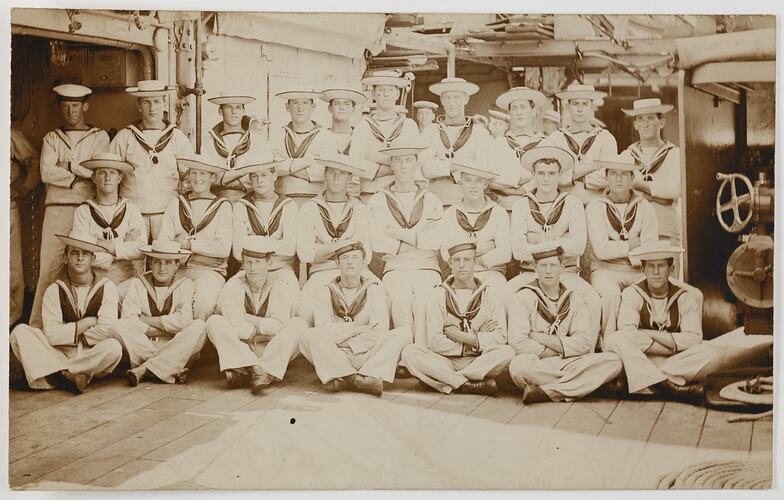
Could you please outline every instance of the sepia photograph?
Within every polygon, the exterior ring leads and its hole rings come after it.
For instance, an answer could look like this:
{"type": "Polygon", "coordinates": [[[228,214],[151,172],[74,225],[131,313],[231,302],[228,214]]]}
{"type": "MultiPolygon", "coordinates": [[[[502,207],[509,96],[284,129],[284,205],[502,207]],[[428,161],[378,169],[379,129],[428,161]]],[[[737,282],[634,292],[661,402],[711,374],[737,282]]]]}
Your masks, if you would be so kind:
{"type": "Polygon", "coordinates": [[[213,1],[213,10],[140,10],[10,7],[8,45],[10,176],[8,215],[8,349],[2,352],[6,409],[8,490],[771,490],[774,486],[774,263],[777,19],[775,14],[553,13],[520,2],[515,11],[435,12],[238,11],[213,1]]]}

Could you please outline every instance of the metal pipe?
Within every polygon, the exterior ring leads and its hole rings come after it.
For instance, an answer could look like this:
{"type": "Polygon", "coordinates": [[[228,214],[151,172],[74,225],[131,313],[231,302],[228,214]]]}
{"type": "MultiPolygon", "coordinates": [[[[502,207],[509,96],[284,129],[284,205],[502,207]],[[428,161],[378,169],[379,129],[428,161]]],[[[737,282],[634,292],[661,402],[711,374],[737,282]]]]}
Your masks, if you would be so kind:
{"type": "Polygon", "coordinates": [[[203,69],[201,54],[201,18],[194,18],[194,25],[195,52],[194,56],[195,66],[195,75],[194,92],[196,101],[195,110],[196,132],[196,140],[195,149],[197,154],[200,153],[202,138],[202,95],[204,91],[202,87],[203,69]]]}
{"type": "Polygon", "coordinates": [[[446,46],[448,58],[447,63],[447,78],[455,78],[456,56],[456,50],[454,45],[449,42],[446,46]]]}

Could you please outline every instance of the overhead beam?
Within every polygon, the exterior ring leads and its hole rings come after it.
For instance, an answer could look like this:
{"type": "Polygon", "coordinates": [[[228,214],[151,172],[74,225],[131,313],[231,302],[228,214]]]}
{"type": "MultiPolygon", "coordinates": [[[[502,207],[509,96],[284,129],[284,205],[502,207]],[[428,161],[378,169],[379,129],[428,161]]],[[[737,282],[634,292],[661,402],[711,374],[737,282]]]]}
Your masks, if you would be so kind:
{"type": "Polygon", "coordinates": [[[617,45],[608,40],[550,40],[498,42],[490,41],[472,44],[469,51],[470,55],[477,57],[538,57],[544,59],[556,57],[574,57],[576,46],[582,51],[604,51],[611,55],[654,55],[673,54],[676,50],[675,39],[642,39],[640,40],[630,40],[631,46],[627,49],[617,45]]]}
{"type": "Polygon", "coordinates": [[[775,82],[776,74],[776,61],[742,61],[730,62],[708,63],[694,69],[692,75],[691,80],[691,84],[716,83],[770,82],[775,82]]]}
{"type": "Polygon", "coordinates": [[[384,34],[384,40],[387,46],[392,46],[404,49],[420,51],[440,55],[447,55],[447,41],[441,38],[433,38],[432,36],[412,32],[405,29],[389,29],[389,32],[384,34]]]}
{"type": "Polygon", "coordinates": [[[93,13],[89,11],[81,11],[74,17],[82,26],[73,33],[69,32],[69,19],[65,9],[44,9],[14,8],[11,12],[11,26],[23,27],[101,39],[120,41],[139,45],[154,46],[154,34],[156,27],[150,26],[142,31],[134,26],[129,28],[128,21],[113,17],[93,13]]]}

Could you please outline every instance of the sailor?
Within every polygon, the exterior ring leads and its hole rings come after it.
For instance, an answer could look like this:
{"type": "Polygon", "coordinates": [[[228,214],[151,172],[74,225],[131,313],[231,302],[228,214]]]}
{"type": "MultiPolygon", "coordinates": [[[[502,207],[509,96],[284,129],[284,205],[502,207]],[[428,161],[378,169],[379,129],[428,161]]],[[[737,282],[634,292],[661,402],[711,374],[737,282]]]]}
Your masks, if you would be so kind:
{"type": "Polygon", "coordinates": [[[661,137],[665,122],[664,115],[672,110],[674,106],[663,103],[657,98],[635,100],[632,109],[622,109],[625,114],[633,118],[633,125],[639,136],[639,141],[632,144],[620,155],[626,162],[634,162],[642,167],[636,176],[632,187],[651,203],[656,211],[659,227],[659,237],[670,241],[677,245],[680,240],[680,218],[678,205],[681,195],[681,169],[679,148],[668,141],[663,141],[661,137]]]}
{"type": "MultiPolygon", "coordinates": [[[[271,154],[268,142],[261,132],[256,127],[257,119],[245,114],[245,106],[257,100],[253,97],[237,95],[221,95],[207,100],[218,106],[218,113],[222,120],[209,131],[209,137],[205,142],[201,151],[215,163],[224,165],[229,173],[237,167],[241,158],[258,154],[271,154]]],[[[236,201],[245,196],[247,190],[239,177],[231,182],[225,182],[225,179],[219,178],[216,188],[216,193],[232,202],[236,201]]]]}
{"type": "Polygon", "coordinates": [[[415,116],[420,134],[424,134],[426,129],[433,127],[437,109],[438,109],[438,104],[430,101],[422,100],[412,102],[412,105],[415,111],[415,116]]]}
{"type": "Polygon", "coordinates": [[[310,88],[303,87],[275,94],[285,101],[286,110],[290,113],[291,121],[281,128],[273,129],[270,140],[270,145],[276,158],[288,159],[277,167],[279,176],[276,182],[276,191],[279,195],[291,197],[300,205],[319,194],[324,188],[324,165],[316,160],[316,156],[333,155],[338,147],[334,134],[311,119],[316,107],[316,100],[321,95],[310,88]]]}
{"type": "Polygon", "coordinates": [[[299,208],[292,198],[277,195],[274,190],[277,177],[276,168],[280,162],[274,161],[271,152],[265,152],[243,157],[234,171],[225,175],[224,180],[238,178],[243,179],[243,183],[251,186],[251,191],[233,205],[233,224],[232,255],[237,262],[243,262],[242,254],[247,238],[257,236],[269,241],[273,249],[268,268],[270,281],[280,280],[298,296],[299,284],[294,272],[296,254],[299,217],[299,208]]]}
{"type": "Polygon", "coordinates": [[[218,353],[220,370],[224,373],[230,389],[250,385],[254,394],[258,394],[271,383],[283,379],[290,361],[298,356],[300,337],[308,325],[295,315],[299,300],[298,290],[292,292],[283,281],[271,281],[269,272],[276,246],[275,241],[267,237],[254,235],[243,238],[242,269],[226,283],[220,293],[216,313],[207,320],[207,333],[218,353]]]}
{"type": "Polygon", "coordinates": [[[195,288],[193,311],[195,318],[205,321],[213,312],[221,288],[225,282],[227,262],[232,246],[232,207],[229,201],[212,193],[210,189],[216,178],[226,172],[225,168],[202,155],[191,155],[177,160],[179,170],[187,172],[191,193],[173,199],[166,208],[158,239],[177,241],[183,249],[191,251],[192,255],[177,272],[176,279],[186,277],[193,281],[195,288]]]}
{"type": "Polygon", "coordinates": [[[488,128],[493,140],[503,138],[509,127],[510,117],[507,113],[493,109],[488,109],[489,121],[488,128]]]}
{"type": "MultiPolygon", "coordinates": [[[[301,206],[299,217],[297,245],[297,254],[301,262],[307,265],[307,282],[303,285],[302,302],[298,314],[310,324],[312,320],[313,293],[339,275],[339,269],[333,258],[333,253],[346,239],[355,238],[364,245],[366,262],[369,265],[371,248],[369,210],[359,199],[350,196],[347,191],[347,186],[350,176],[359,174],[359,170],[350,165],[349,158],[343,155],[333,154],[331,158],[319,158],[325,166],[325,189],[323,193],[301,206]]],[[[363,276],[370,282],[378,279],[366,269],[363,276]]]]}
{"type": "Polygon", "coordinates": [[[586,218],[589,241],[594,254],[591,283],[602,298],[602,333],[608,333],[616,330],[615,322],[622,289],[638,280],[640,272],[640,261],[630,253],[634,249],[658,239],[658,223],[655,211],[651,204],[632,189],[635,172],[640,168],[633,163],[622,161],[616,157],[614,161],[596,161],[596,167],[605,170],[605,175],[609,186],[602,196],[590,202],[586,207],[586,218]]]}
{"type": "Polygon", "coordinates": [[[606,92],[596,91],[592,86],[573,83],[564,91],[557,93],[557,97],[566,105],[570,121],[568,126],[560,128],[548,136],[542,145],[556,146],[571,152],[575,160],[574,168],[562,173],[561,185],[565,192],[576,195],[585,205],[593,199],[598,198],[607,185],[605,177],[595,160],[610,160],[617,156],[617,143],[612,134],[605,129],[592,125],[591,120],[597,101],[606,96],[606,92]]]}
{"type": "Polygon", "coordinates": [[[22,247],[22,223],[21,210],[18,202],[27,198],[40,184],[39,153],[26,138],[21,130],[12,125],[10,136],[11,157],[10,172],[10,217],[9,252],[10,261],[9,280],[9,325],[13,326],[22,316],[23,312],[25,283],[23,270],[22,247]]]}
{"type": "MultiPolygon", "coordinates": [[[[393,71],[378,71],[362,80],[363,86],[371,89],[373,100],[377,107],[357,124],[352,135],[350,157],[365,161],[354,164],[364,170],[360,178],[361,193],[359,198],[366,203],[373,194],[390,185],[394,179],[390,164],[390,158],[379,151],[401,144],[418,144],[421,140],[416,122],[400,113],[396,103],[402,89],[409,85],[409,81],[393,71]]],[[[417,172],[418,179],[422,179],[421,174],[417,172]]]]}
{"type": "Polygon", "coordinates": [[[134,172],[124,177],[119,193],[138,207],[143,215],[148,229],[147,241],[157,239],[164,211],[171,201],[177,199],[179,182],[184,173],[178,170],[177,158],[192,154],[193,148],[184,133],[164,119],[168,96],[177,88],[173,86],[168,86],[162,80],[142,80],[134,87],[127,88],[126,92],[137,98],[137,106],[141,115],[141,121],[129,125],[118,132],[111,144],[111,151],[120,155],[123,160],[134,166],[134,172]]]}
{"type": "MultiPolygon", "coordinates": [[[[346,88],[336,88],[322,91],[319,98],[328,104],[328,109],[332,117],[332,124],[329,130],[334,135],[337,147],[337,152],[344,155],[348,155],[351,147],[351,141],[354,129],[352,122],[356,109],[362,107],[367,101],[366,96],[357,90],[346,88]]],[[[360,196],[360,181],[358,176],[352,176],[349,185],[349,192],[354,196],[360,196]]]]}
{"type": "Polygon", "coordinates": [[[37,328],[23,324],[18,325],[10,334],[11,349],[22,364],[29,387],[33,389],[49,389],[57,387],[81,394],[93,377],[102,377],[111,373],[121,360],[122,348],[118,341],[110,337],[110,328],[117,319],[118,309],[117,291],[113,283],[105,278],[96,278],[91,265],[96,253],[103,251],[94,237],[71,232],[68,236],[57,235],[66,247],[62,259],[65,263],[62,275],[47,287],[43,297],[43,328],[37,328]]]}
{"type": "Polygon", "coordinates": [[[366,279],[363,275],[366,260],[365,251],[366,246],[355,238],[342,241],[333,254],[339,268],[339,275],[330,281],[319,286],[313,296],[314,326],[304,333],[300,347],[302,354],[312,363],[321,382],[331,391],[339,391],[349,389],[381,396],[383,391],[383,382],[393,383],[402,348],[411,342],[412,334],[408,328],[401,327],[390,330],[386,293],[380,283],[366,279]]]}
{"type": "Polygon", "coordinates": [[[97,153],[93,159],[81,162],[81,167],[92,172],[92,179],[96,187],[96,195],[78,207],[74,215],[73,230],[81,234],[88,234],[96,238],[99,246],[105,248],[103,252],[96,253],[93,263],[93,269],[98,277],[107,277],[117,286],[120,299],[124,297],[128,283],[123,284],[143,271],[143,256],[139,250],[141,246],[146,244],[147,231],[143,217],[137,207],[119,194],[119,186],[124,176],[133,173],[133,166],[114,152],[97,153]]]}
{"type": "Polygon", "coordinates": [[[181,249],[176,241],[155,240],[152,244],[143,246],[140,251],[148,258],[150,271],[132,279],[122,306],[121,319],[115,323],[111,333],[123,346],[128,355],[131,369],[126,372],[130,386],[134,386],[146,379],[159,380],[168,383],[186,383],[189,362],[198,357],[206,339],[205,322],[194,318],[193,312],[194,282],[187,278],[175,278],[179,265],[191,255],[190,251],[181,249]]]}
{"type": "Polygon", "coordinates": [[[493,162],[499,170],[499,175],[491,181],[490,187],[499,204],[509,212],[527,191],[526,185],[533,177],[533,172],[522,167],[521,160],[524,153],[539,144],[545,136],[534,132],[534,121],[536,117],[536,110],[542,106],[547,100],[544,94],[538,91],[524,87],[515,87],[500,95],[496,100],[496,106],[508,112],[510,117],[509,128],[503,136],[494,140],[493,145],[493,162]]]}
{"type": "Polygon", "coordinates": [[[544,110],[541,115],[542,129],[542,134],[546,137],[548,137],[554,132],[561,127],[561,118],[560,113],[554,110],[544,110]]]}
{"type": "Polygon", "coordinates": [[[429,148],[428,157],[423,161],[422,172],[425,178],[430,179],[429,189],[438,196],[445,208],[457,203],[462,197],[462,190],[454,176],[453,160],[471,156],[480,164],[484,164],[491,148],[491,139],[489,133],[484,127],[476,126],[473,120],[467,117],[465,109],[471,95],[478,92],[479,86],[460,78],[446,78],[428,87],[430,91],[439,96],[444,115],[438,118],[434,129],[430,129],[423,139],[429,148]]]}
{"type": "Polygon", "coordinates": [[[536,278],[535,265],[532,254],[558,247],[563,249],[562,261],[564,266],[559,278],[567,287],[581,297],[587,307],[591,334],[598,335],[601,316],[601,299],[596,290],[580,276],[580,257],[585,250],[587,238],[585,210],[578,197],[560,191],[558,185],[561,172],[572,168],[574,160],[568,151],[550,146],[538,146],[527,151],[521,159],[522,168],[534,171],[534,188],[519,201],[512,211],[510,233],[512,253],[519,266],[515,271],[516,276],[509,283],[510,292],[514,293],[536,278]]]}
{"type": "MultiPolygon", "coordinates": [[[[497,173],[467,157],[459,160],[455,158],[453,165],[463,194],[460,200],[445,210],[443,220],[439,229],[441,242],[454,243],[466,240],[476,242],[476,259],[471,270],[477,279],[497,290],[503,295],[507,290],[506,265],[511,259],[511,245],[509,237],[509,216],[505,209],[488,197],[485,193],[487,187],[497,173]]],[[[447,251],[450,245],[445,243],[441,249],[442,259],[448,262],[449,258],[447,251]]]]}
{"type": "Polygon", "coordinates": [[[81,167],[80,163],[109,148],[109,138],[105,131],[86,123],[85,114],[89,108],[88,97],[92,91],[88,87],[72,84],[64,84],[53,87],[65,125],[46,133],[43,140],[40,161],[40,178],[46,184],[45,211],[41,229],[40,264],[36,289],[30,320],[31,326],[41,327],[41,308],[43,295],[48,287],[62,270],[64,247],[55,234],[68,234],[71,228],[75,211],[78,206],[95,195],[94,187],[90,179],[92,172],[81,167]]]}
{"type": "Polygon", "coordinates": [[[553,249],[532,254],[535,263],[536,277],[517,292],[514,301],[509,308],[509,345],[513,347],[516,355],[509,365],[509,373],[515,384],[523,390],[523,402],[529,404],[538,402],[572,400],[585,396],[616,377],[621,372],[621,362],[614,353],[594,353],[598,331],[592,331],[584,301],[561,281],[564,251],[560,246],[553,249]]]}
{"type": "Polygon", "coordinates": [[[395,181],[372,196],[368,204],[371,219],[370,232],[374,252],[381,254],[384,265],[382,282],[389,295],[392,322],[395,327],[407,326],[418,337],[424,333],[424,307],[419,299],[441,282],[440,271],[436,254],[439,247],[438,226],[442,219],[443,209],[440,200],[428,190],[416,185],[415,177],[418,166],[418,156],[424,152],[424,146],[405,145],[380,151],[389,156],[395,181]]]}
{"type": "Polygon", "coordinates": [[[515,352],[507,345],[506,320],[504,305],[498,291],[474,277],[474,269],[477,257],[477,243],[471,239],[451,246],[447,250],[452,274],[428,295],[426,304],[427,310],[426,345],[413,344],[406,346],[403,352],[403,362],[411,373],[427,385],[443,393],[462,393],[491,395],[497,392],[496,377],[506,369],[515,352]]]}

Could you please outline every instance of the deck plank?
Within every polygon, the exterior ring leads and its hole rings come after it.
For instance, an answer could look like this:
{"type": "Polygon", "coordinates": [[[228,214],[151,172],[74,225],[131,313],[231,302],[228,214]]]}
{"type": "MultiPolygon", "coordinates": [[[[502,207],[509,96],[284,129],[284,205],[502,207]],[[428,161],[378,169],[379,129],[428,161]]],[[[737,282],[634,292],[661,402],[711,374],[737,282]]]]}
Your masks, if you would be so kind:
{"type": "Polygon", "coordinates": [[[752,435],[753,422],[747,421],[731,423],[726,419],[737,414],[708,409],[694,462],[725,459],[736,460],[743,460],[747,458],[750,450],[752,435]]]}
{"type": "Polygon", "coordinates": [[[633,471],[629,478],[628,487],[634,489],[648,489],[656,487],[659,478],[665,474],[679,470],[693,463],[696,449],[707,412],[705,408],[695,406],[687,404],[667,401],[654,426],[653,430],[633,471]]]}
{"type": "Polygon", "coordinates": [[[772,451],[774,439],[773,432],[773,419],[767,419],[765,420],[758,420],[753,422],[753,428],[750,455],[750,458],[768,460],[772,460],[773,453],[772,451]]]}

